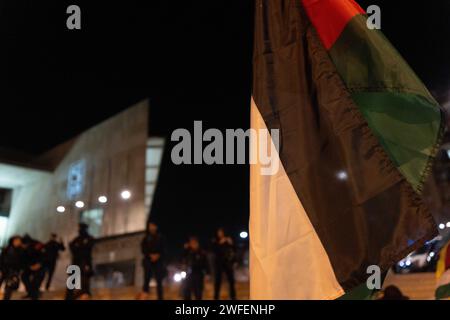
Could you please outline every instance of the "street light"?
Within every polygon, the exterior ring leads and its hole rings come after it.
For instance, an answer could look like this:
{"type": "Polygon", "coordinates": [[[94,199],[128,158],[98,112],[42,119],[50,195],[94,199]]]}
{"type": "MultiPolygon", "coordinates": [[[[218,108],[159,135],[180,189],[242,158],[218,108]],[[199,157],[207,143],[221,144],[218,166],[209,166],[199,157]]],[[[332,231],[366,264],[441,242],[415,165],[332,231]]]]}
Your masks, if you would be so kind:
{"type": "Polygon", "coordinates": [[[103,196],[99,196],[98,199],[99,203],[103,203],[101,204],[107,203],[108,200],[106,196],[102,195],[103,196]]]}
{"type": "Polygon", "coordinates": [[[180,282],[182,279],[182,275],[180,273],[176,273],[173,278],[175,282],[180,282]]]}
{"type": "Polygon", "coordinates": [[[450,228],[450,221],[446,223],[446,227],[449,228],[450,228]]]}
{"type": "Polygon", "coordinates": [[[443,230],[445,227],[446,226],[442,223],[439,224],[439,229],[443,230]]]}
{"type": "Polygon", "coordinates": [[[131,198],[131,192],[128,190],[123,190],[121,193],[121,195],[122,199],[127,200],[131,198]]]}
{"type": "Polygon", "coordinates": [[[83,201],[76,201],[75,205],[76,207],[81,209],[81,207],[82,209],[85,205],[83,201]]]}
{"type": "Polygon", "coordinates": [[[341,172],[340,170],[337,174],[338,181],[339,180],[344,181],[348,179],[348,175],[346,171],[342,170],[341,172]]]}
{"type": "Polygon", "coordinates": [[[241,233],[240,231],[240,238],[243,239],[247,239],[248,237],[248,233],[246,231],[242,231],[241,233]]]}
{"type": "Polygon", "coordinates": [[[57,212],[62,213],[66,212],[65,211],[65,207],[63,206],[59,206],[56,208],[57,212]]]}

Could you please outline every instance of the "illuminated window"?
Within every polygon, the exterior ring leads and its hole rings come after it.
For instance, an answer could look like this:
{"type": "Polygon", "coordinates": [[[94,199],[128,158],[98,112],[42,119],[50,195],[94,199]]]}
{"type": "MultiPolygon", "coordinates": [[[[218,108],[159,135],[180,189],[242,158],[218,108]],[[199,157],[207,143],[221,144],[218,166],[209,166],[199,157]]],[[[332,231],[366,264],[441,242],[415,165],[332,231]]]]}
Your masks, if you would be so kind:
{"type": "Polygon", "coordinates": [[[94,237],[101,237],[102,235],[102,228],[103,216],[104,212],[102,208],[97,208],[95,209],[85,210],[81,212],[80,221],[88,225],[89,226],[88,230],[90,234],[94,237]]]}
{"type": "Polygon", "coordinates": [[[164,147],[164,139],[155,137],[153,137],[148,139],[147,143],[146,158],[146,176],[145,199],[145,203],[146,213],[150,212],[157,181],[160,167],[162,159],[164,147]]]}
{"type": "Polygon", "coordinates": [[[73,199],[78,196],[82,194],[84,186],[85,175],[86,171],[86,164],[85,160],[81,160],[72,164],[69,168],[67,180],[67,195],[68,199],[73,199]]]}

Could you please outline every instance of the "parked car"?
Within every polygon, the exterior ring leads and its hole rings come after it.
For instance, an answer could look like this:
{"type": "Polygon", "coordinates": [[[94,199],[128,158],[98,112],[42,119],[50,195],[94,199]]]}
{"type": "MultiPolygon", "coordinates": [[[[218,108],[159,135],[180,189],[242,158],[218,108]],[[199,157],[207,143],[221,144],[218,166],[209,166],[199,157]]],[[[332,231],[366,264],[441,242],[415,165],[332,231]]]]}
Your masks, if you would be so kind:
{"type": "Polygon", "coordinates": [[[439,251],[437,250],[439,242],[441,241],[441,237],[439,236],[432,240],[427,242],[424,246],[415,251],[411,253],[406,257],[398,262],[393,268],[393,272],[397,273],[425,272],[431,272],[435,270],[438,259],[439,251]]]}

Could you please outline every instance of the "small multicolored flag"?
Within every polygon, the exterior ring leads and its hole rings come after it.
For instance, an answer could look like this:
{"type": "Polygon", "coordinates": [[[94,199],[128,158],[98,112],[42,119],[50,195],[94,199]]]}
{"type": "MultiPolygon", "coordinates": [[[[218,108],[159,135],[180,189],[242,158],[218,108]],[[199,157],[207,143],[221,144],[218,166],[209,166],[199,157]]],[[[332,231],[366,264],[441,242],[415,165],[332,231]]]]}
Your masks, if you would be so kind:
{"type": "Polygon", "coordinates": [[[437,284],[437,288],[435,292],[435,299],[450,299],[450,241],[440,250],[439,259],[437,265],[436,274],[437,284]]]}

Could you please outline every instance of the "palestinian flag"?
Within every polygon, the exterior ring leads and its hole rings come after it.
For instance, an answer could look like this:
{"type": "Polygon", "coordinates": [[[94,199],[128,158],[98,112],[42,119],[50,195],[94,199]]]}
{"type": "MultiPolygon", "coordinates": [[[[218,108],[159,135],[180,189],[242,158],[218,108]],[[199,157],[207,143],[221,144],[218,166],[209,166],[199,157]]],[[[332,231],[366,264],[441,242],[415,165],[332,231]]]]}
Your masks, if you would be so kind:
{"type": "Polygon", "coordinates": [[[435,294],[436,299],[450,299],[450,241],[441,249],[436,271],[437,284],[437,288],[435,294]]]}
{"type": "MultiPolygon", "coordinates": [[[[270,143],[271,155],[280,161],[278,172],[271,175],[262,174],[264,163],[251,164],[250,193],[250,287],[252,299],[334,299],[366,283],[368,265],[378,265],[383,273],[392,265],[434,237],[437,229],[421,197],[422,186],[429,171],[443,132],[444,120],[439,106],[426,88],[380,31],[368,29],[366,13],[353,0],[256,0],[253,96],[251,109],[252,129],[278,129],[279,145],[277,149],[273,134],[270,143]]],[[[252,139],[252,148],[261,147],[261,139],[252,139]]]]}

